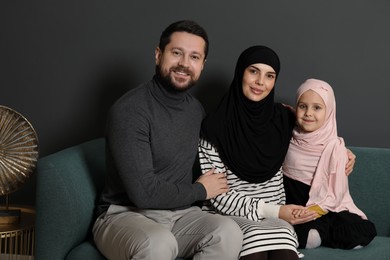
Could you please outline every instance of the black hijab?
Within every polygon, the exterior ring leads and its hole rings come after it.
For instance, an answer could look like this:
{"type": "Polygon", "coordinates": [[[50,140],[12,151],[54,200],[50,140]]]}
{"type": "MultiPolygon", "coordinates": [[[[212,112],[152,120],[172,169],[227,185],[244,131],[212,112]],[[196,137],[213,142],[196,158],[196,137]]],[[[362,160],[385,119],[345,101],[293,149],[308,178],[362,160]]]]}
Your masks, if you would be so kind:
{"type": "Polygon", "coordinates": [[[280,168],[282,164],[287,151],[295,120],[293,114],[281,104],[274,102],[274,87],[267,97],[258,102],[251,101],[244,96],[242,89],[242,80],[245,69],[250,65],[258,63],[266,64],[272,67],[275,71],[277,76],[280,69],[280,63],[277,54],[269,48],[264,46],[252,46],[241,53],[236,65],[234,77],[229,90],[222,99],[215,112],[206,117],[202,124],[202,137],[215,145],[224,164],[228,166],[230,170],[240,178],[249,182],[259,183],[271,179],[277,172],[280,168]]]}

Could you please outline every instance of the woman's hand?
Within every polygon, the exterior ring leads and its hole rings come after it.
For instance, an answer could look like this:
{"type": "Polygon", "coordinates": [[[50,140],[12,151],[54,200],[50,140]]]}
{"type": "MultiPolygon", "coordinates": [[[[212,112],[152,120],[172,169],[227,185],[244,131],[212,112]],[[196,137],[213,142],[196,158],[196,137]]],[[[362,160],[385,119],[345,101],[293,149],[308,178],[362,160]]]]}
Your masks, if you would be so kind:
{"type": "Polygon", "coordinates": [[[280,218],[288,222],[293,225],[305,223],[313,220],[319,217],[319,215],[314,211],[310,210],[307,208],[303,206],[291,204],[287,205],[284,205],[280,207],[279,214],[279,218],[280,218]]]}
{"type": "Polygon", "coordinates": [[[348,163],[347,161],[345,172],[348,177],[351,173],[352,173],[354,165],[356,161],[356,155],[352,153],[352,151],[348,149],[347,148],[348,163]]]}

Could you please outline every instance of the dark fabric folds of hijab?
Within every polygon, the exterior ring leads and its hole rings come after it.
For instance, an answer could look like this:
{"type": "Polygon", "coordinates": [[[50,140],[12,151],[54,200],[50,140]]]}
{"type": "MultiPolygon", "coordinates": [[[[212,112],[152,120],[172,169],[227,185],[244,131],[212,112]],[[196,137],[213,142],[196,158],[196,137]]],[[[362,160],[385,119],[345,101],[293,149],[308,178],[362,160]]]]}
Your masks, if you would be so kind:
{"type": "Polygon", "coordinates": [[[280,168],[282,164],[287,151],[293,128],[295,119],[291,111],[279,103],[274,102],[274,87],[267,97],[258,102],[251,101],[244,96],[242,89],[242,80],[245,69],[250,65],[258,63],[266,64],[272,67],[278,76],[280,68],[280,63],[277,54],[270,48],[263,46],[252,46],[241,53],[236,65],[234,77],[229,90],[222,99],[215,112],[209,114],[202,123],[202,127],[201,136],[216,146],[222,160],[229,168],[233,173],[242,179],[251,182],[258,183],[266,181],[272,178],[280,168]]]}

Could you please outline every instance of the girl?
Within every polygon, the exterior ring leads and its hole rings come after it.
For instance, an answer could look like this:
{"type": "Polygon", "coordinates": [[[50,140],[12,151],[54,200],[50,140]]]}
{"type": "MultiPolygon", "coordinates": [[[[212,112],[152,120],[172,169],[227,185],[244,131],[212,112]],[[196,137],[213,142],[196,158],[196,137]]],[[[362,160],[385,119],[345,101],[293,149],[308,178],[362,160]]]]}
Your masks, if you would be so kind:
{"type": "MultiPolygon", "coordinates": [[[[336,105],[334,93],[330,85],[323,81],[315,79],[308,79],[297,89],[296,118],[297,125],[293,131],[293,136],[283,165],[284,181],[286,193],[286,203],[292,203],[308,206],[319,213],[320,217],[313,221],[306,223],[294,225],[299,241],[299,248],[314,248],[321,245],[334,248],[350,249],[367,245],[376,236],[376,230],[374,224],[368,220],[365,214],[355,205],[349,192],[348,183],[348,178],[345,173],[345,163],[347,162],[346,149],[343,138],[337,136],[336,113],[336,105]]],[[[299,210],[293,213],[298,216],[302,213],[299,210]]]]}

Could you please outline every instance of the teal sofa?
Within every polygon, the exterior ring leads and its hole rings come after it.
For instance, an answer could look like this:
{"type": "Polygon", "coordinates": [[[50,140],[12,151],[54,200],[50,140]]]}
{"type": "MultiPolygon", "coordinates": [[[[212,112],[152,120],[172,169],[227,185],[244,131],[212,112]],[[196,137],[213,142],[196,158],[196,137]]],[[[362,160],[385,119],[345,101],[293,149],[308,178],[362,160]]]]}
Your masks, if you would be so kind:
{"type": "MultiPolygon", "coordinates": [[[[35,260],[96,260],[105,259],[94,246],[91,235],[91,229],[93,222],[93,212],[96,201],[104,185],[105,160],[104,155],[105,146],[104,139],[99,138],[63,150],[39,159],[36,172],[37,177],[36,198],[35,260]]],[[[355,202],[377,226],[378,235],[369,246],[356,250],[340,250],[321,247],[316,249],[300,251],[305,255],[304,259],[327,260],[341,259],[345,260],[352,259],[390,259],[390,149],[380,148],[349,147],[358,156],[353,173],[350,177],[350,189],[355,202]]]]}

